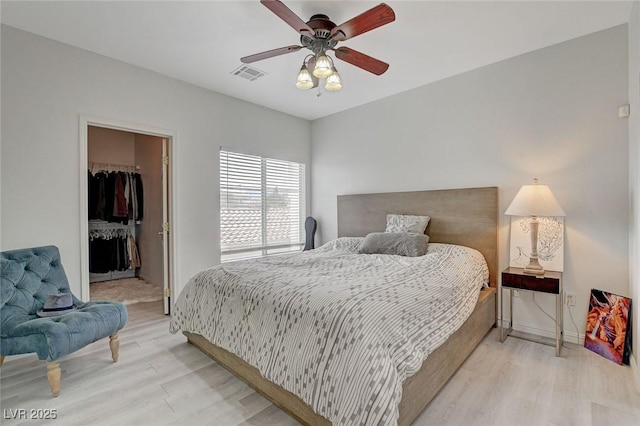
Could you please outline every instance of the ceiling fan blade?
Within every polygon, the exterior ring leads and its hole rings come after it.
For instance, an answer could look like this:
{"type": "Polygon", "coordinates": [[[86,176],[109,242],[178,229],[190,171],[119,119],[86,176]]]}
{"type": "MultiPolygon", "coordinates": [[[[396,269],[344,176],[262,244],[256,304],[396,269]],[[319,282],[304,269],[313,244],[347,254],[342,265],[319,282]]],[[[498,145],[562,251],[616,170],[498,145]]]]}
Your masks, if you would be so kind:
{"type": "Polygon", "coordinates": [[[315,31],[285,5],[285,4],[278,0],[261,0],[261,3],[284,21],[299,33],[304,35],[315,36],[315,31]]]}
{"type": "Polygon", "coordinates": [[[387,71],[389,64],[352,49],[343,46],[335,49],[335,57],[351,64],[377,75],[380,75],[387,71]]]}
{"type": "Polygon", "coordinates": [[[301,49],[302,46],[292,45],[267,51],[243,57],[239,60],[244,63],[250,63],[273,57],[289,53],[295,52],[301,49]]]}
{"type": "Polygon", "coordinates": [[[330,39],[334,39],[338,41],[343,41],[354,37],[394,21],[395,19],[395,14],[392,8],[385,4],[381,3],[346,22],[333,28],[331,31],[330,39]]]}

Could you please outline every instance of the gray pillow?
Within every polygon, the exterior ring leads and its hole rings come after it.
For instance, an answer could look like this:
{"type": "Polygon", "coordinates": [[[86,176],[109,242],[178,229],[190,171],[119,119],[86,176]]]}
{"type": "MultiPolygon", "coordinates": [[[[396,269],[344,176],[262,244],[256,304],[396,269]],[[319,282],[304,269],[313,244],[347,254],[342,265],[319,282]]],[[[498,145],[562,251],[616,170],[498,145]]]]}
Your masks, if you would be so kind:
{"type": "Polygon", "coordinates": [[[429,237],[424,234],[402,232],[396,233],[381,232],[377,233],[370,233],[364,239],[359,249],[359,253],[364,254],[387,254],[414,257],[421,256],[426,254],[429,237]]]}

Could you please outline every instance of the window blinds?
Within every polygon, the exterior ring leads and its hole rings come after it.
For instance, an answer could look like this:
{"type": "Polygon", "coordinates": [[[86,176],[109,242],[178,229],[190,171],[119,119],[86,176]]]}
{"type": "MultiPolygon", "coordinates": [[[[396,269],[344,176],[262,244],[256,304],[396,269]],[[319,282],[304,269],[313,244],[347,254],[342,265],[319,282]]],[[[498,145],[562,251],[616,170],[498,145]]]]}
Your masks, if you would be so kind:
{"type": "Polygon", "coordinates": [[[305,215],[305,172],[303,164],[242,154],[220,150],[220,226],[222,261],[258,256],[287,251],[298,250],[303,243],[303,223],[305,215]]]}

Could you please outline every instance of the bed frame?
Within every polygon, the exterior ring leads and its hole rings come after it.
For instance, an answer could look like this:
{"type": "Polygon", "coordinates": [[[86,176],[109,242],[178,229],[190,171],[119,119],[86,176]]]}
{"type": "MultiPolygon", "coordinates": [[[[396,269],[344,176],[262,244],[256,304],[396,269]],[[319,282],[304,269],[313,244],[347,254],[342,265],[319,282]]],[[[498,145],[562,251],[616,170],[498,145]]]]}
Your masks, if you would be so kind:
{"type": "MultiPolygon", "coordinates": [[[[476,307],[469,319],[441,346],[429,355],[419,371],[405,381],[399,408],[398,425],[408,425],[413,422],[496,323],[497,313],[496,295],[498,195],[497,187],[350,195],[338,196],[338,236],[364,236],[371,232],[379,232],[385,229],[387,213],[422,215],[429,215],[431,219],[426,231],[432,242],[459,244],[474,248],[483,254],[489,267],[491,288],[482,290],[476,307]]],[[[317,414],[299,397],[262,377],[259,371],[235,355],[211,343],[200,335],[184,332],[190,342],[275,404],[306,425],[331,425],[327,419],[317,414]]]]}

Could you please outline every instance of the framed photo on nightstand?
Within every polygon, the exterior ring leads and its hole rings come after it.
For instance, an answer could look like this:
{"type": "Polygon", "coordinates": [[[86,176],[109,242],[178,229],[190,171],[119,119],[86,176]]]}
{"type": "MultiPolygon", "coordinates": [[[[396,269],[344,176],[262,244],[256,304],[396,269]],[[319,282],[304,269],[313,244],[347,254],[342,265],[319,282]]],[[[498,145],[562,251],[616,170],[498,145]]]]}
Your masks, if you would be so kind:
{"type": "MultiPolygon", "coordinates": [[[[563,272],[564,232],[564,217],[539,217],[538,248],[538,253],[539,261],[545,270],[563,272]]],[[[529,263],[529,259],[531,252],[531,231],[530,226],[531,218],[527,217],[511,216],[510,239],[510,267],[523,268],[529,263]]]]}

